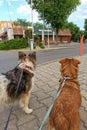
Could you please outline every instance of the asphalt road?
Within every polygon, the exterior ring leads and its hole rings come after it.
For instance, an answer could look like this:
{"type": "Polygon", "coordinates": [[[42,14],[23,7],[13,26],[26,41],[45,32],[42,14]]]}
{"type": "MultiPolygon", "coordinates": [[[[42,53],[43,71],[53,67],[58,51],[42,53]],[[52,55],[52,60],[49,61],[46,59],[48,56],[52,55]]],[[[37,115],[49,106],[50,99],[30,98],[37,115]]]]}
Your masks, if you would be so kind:
{"type": "MultiPolygon", "coordinates": [[[[66,48],[62,49],[64,48],[60,49],[50,50],[45,51],[47,50],[40,52],[38,52],[37,55],[37,64],[43,64],[41,63],[46,62],[59,59],[60,58],[69,57],[67,58],[80,55],[80,49],[79,44],[74,47],[71,46],[70,48],[66,48]]],[[[83,54],[86,54],[87,52],[87,44],[84,44],[83,50],[83,54]]]]}
{"type": "MultiPolygon", "coordinates": [[[[37,54],[37,64],[41,64],[49,61],[56,60],[60,58],[67,57],[71,57],[79,55],[79,46],[75,46],[77,47],[66,48],[58,49],[48,50],[38,51],[37,54]]],[[[5,72],[9,70],[10,69],[11,69],[17,65],[18,59],[18,51],[0,51],[0,72],[5,72]]],[[[87,52],[87,44],[85,44],[84,47],[83,54],[86,54],[87,52]]],[[[27,51],[26,53],[28,53],[27,51]]]]}

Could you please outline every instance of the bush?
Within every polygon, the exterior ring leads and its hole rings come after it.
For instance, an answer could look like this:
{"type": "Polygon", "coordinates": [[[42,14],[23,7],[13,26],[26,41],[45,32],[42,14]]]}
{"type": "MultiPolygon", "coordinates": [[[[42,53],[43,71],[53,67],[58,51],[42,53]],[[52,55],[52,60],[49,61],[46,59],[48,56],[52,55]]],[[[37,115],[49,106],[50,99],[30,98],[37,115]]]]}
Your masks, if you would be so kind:
{"type": "Polygon", "coordinates": [[[34,42],[33,47],[35,50],[36,48],[36,44],[34,42]]]}
{"type": "Polygon", "coordinates": [[[45,45],[44,47],[42,43],[39,43],[39,47],[43,49],[45,48],[45,45]]]}
{"type": "Polygon", "coordinates": [[[6,41],[4,41],[4,42],[0,44],[0,50],[6,50],[15,49],[19,49],[28,47],[28,44],[25,38],[21,38],[19,39],[14,39],[6,41]]]}

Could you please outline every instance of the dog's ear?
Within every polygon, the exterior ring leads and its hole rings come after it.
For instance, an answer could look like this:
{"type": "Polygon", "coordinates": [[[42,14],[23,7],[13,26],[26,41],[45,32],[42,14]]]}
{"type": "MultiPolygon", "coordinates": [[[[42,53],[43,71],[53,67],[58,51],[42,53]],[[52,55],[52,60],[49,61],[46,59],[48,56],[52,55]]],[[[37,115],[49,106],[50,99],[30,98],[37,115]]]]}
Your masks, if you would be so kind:
{"type": "Polygon", "coordinates": [[[18,53],[18,58],[21,59],[25,56],[26,56],[26,54],[20,51],[18,53]]]}
{"type": "Polygon", "coordinates": [[[59,63],[63,64],[64,63],[68,61],[68,58],[64,58],[60,60],[59,59],[59,63]]]}
{"type": "Polygon", "coordinates": [[[34,59],[35,61],[36,59],[36,52],[35,51],[33,52],[28,54],[29,57],[34,59]]]}
{"type": "Polygon", "coordinates": [[[73,64],[76,65],[80,64],[81,62],[79,60],[72,58],[73,64]]]}

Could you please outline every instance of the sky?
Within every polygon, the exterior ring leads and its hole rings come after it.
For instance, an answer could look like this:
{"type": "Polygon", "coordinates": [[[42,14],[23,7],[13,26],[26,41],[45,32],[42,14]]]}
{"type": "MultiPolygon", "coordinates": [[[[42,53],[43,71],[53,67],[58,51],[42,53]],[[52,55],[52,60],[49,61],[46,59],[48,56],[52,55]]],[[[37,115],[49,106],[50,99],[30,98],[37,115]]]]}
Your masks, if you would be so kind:
{"type": "MultiPolygon", "coordinates": [[[[18,18],[21,19],[26,19],[26,20],[31,22],[32,20],[32,14],[31,16],[32,12],[30,7],[27,3],[26,0],[0,0],[0,21],[14,21],[18,19],[18,18]]],[[[72,22],[78,26],[82,31],[84,28],[84,19],[87,18],[87,0],[81,0],[81,5],[79,5],[76,9],[69,17],[68,21],[71,22],[72,22]]],[[[38,17],[38,13],[34,11],[33,12],[33,22],[40,22],[39,18],[38,17]]]]}

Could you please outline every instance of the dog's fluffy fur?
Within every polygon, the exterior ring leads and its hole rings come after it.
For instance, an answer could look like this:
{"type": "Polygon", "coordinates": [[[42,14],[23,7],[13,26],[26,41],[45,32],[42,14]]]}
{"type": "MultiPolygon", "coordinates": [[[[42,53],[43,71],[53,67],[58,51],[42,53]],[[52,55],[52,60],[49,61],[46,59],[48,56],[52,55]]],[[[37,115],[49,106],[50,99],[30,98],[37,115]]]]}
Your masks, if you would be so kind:
{"type": "Polygon", "coordinates": [[[7,103],[7,104],[15,101],[18,100],[20,105],[23,109],[25,112],[26,113],[31,113],[32,111],[32,109],[28,108],[28,105],[31,91],[33,82],[34,74],[34,72],[36,64],[36,52],[29,53],[27,56],[26,54],[22,52],[18,52],[19,58],[19,63],[14,69],[9,71],[4,74],[1,74],[0,77],[0,104],[7,103]],[[23,73],[21,81],[18,89],[17,94],[16,93],[17,88],[20,77],[22,71],[23,69],[23,73]]]}
{"type": "Polygon", "coordinates": [[[60,89],[61,89],[61,85],[63,82],[64,75],[65,76],[67,76],[71,79],[67,79],[60,95],[57,100],[56,100],[54,104],[51,112],[49,117],[48,126],[48,130],[79,130],[80,120],[79,107],[80,109],[81,101],[80,87],[77,77],[78,79],[78,64],[80,64],[80,61],[76,60],[78,59],[71,58],[73,59],[63,58],[65,59],[61,59],[59,62],[61,65],[61,69],[60,69],[62,77],[60,85],[60,89]]]}

